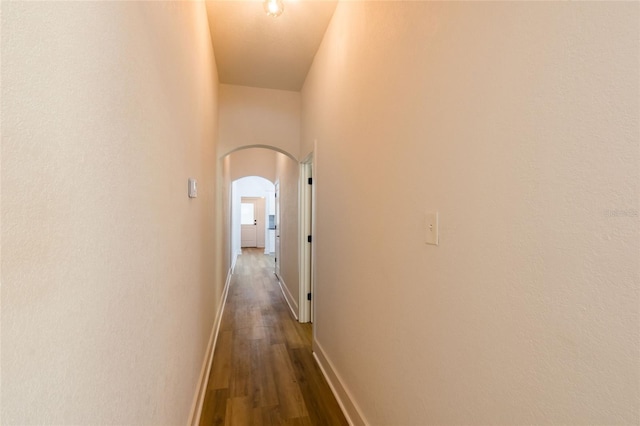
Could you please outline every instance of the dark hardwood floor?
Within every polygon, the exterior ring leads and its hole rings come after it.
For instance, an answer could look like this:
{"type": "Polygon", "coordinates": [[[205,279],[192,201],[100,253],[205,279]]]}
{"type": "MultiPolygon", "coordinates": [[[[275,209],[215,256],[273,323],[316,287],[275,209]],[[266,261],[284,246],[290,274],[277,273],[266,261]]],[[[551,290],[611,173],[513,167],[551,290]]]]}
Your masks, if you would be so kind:
{"type": "Polygon", "coordinates": [[[311,324],[300,324],[293,318],[275,277],[273,257],[264,255],[262,249],[243,249],[243,253],[238,259],[232,279],[220,329],[204,403],[200,425],[344,425],[348,424],[313,357],[311,349],[311,324]]]}

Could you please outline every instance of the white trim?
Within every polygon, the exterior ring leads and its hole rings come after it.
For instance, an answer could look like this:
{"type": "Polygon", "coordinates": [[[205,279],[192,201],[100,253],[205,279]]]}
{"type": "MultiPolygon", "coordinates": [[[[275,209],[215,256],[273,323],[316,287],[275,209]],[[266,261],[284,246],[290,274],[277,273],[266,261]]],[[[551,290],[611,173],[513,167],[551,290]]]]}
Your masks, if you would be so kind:
{"type": "Polygon", "coordinates": [[[310,213],[308,206],[310,189],[307,181],[309,177],[308,170],[308,163],[304,162],[300,164],[299,212],[300,241],[299,260],[299,316],[300,322],[306,323],[310,320],[308,301],[304,296],[310,293],[309,270],[310,265],[309,262],[310,244],[307,240],[308,235],[312,235],[309,225],[310,219],[310,213]]]}
{"type": "MultiPolygon", "coordinates": [[[[314,139],[313,148],[313,152],[311,162],[311,176],[313,180],[313,184],[311,188],[311,233],[314,240],[311,251],[311,263],[310,270],[311,280],[310,285],[312,293],[316,293],[318,289],[316,276],[317,254],[317,243],[321,237],[317,231],[317,189],[318,185],[317,172],[318,168],[317,163],[317,139],[314,139]]],[[[310,313],[310,321],[316,323],[316,298],[312,295],[312,299],[309,305],[310,313]]],[[[314,339],[316,327],[312,327],[313,337],[314,339]]]]}
{"type": "Polygon", "coordinates": [[[280,184],[279,179],[276,179],[274,186],[274,196],[275,202],[274,201],[275,214],[275,234],[276,232],[275,239],[274,255],[275,257],[275,272],[279,279],[280,268],[281,262],[281,230],[281,222],[280,217],[281,213],[280,204],[280,184]]]}
{"type": "Polygon", "coordinates": [[[297,315],[298,307],[295,302],[295,298],[293,297],[281,276],[277,274],[275,274],[279,284],[280,288],[289,307],[295,319],[298,320],[298,313],[297,315]],[[294,306],[292,306],[295,305],[295,309],[294,306]]]}
{"type": "Polygon", "coordinates": [[[320,344],[314,338],[313,343],[313,355],[337,401],[349,425],[354,426],[365,426],[369,424],[365,419],[361,411],[344,384],[331,362],[325,354],[320,344]]]}
{"type": "Polygon", "coordinates": [[[239,257],[242,253],[242,251],[240,248],[238,251],[233,254],[233,256],[231,266],[231,272],[232,274],[237,261],[238,255],[239,257]]]}
{"type": "Polygon", "coordinates": [[[307,239],[308,234],[314,236],[313,229],[312,211],[309,207],[313,208],[313,185],[308,185],[308,179],[313,178],[312,172],[314,157],[312,152],[299,164],[299,173],[300,177],[299,182],[298,200],[299,210],[298,218],[299,228],[299,249],[298,253],[299,265],[299,322],[304,323],[312,321],[312,303],[307,299],[307,295],[312,292],[313,283],[312,272],[312,246],[307,239]]]}
{"type": "MultiPolygon", "coordinates": [[[[199,425],[203,407],[204,400],[209,379],[216,344],[222,317],[226,303],[230,283],[234,268],[230,268],[226,279],[218,312],[214,321],[207,349],[201,371],[196,391],[189,418],[188,425],[195,426],[199,425]]],[[[235,265],[235,257],[234,262],[235,265]]]]}

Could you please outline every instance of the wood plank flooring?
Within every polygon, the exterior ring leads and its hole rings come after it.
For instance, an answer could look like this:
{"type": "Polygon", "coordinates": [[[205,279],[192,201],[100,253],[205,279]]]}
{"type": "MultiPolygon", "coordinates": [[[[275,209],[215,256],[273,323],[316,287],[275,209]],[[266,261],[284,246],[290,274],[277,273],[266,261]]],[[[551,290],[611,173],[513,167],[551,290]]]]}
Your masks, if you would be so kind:
{"type": "Polygon", "coordinates": [[[243,249],[243,253],[238,259],[232,279],[216,347],[201,418],[200,426],[221,425],[342,425],[348,424],[312,355],[311,346],[311,324],[299,324],[291,314],[274,275],[273,257],[264,255],[262,249],[243,249]]]}

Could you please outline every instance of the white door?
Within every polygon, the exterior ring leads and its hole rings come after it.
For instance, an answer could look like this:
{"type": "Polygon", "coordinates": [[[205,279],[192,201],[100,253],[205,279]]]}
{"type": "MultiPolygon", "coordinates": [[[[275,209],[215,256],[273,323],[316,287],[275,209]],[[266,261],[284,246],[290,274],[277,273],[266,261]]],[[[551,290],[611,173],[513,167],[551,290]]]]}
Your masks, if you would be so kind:
{"type": "Polygon", "coordinates": [[[266,228],[266,217],[265,198],[263,197],[253,198],[255,216],[256,230],[256,247],[261,248],[265,248],[267,226],[266,228]]]}
{"type": "Polygon", "coordinates": [[[280,213],[279,198],[280,200],[279,191],[279,182],[276,182],[275,185],[275,273],[278,278],[280,278],[280,213]]]}
{"type": "Polygon", "coordinates": [[[241,201],[241,247],[257,247],[257,225],[255,204],[251,201],[247,202],[241,201]]]}

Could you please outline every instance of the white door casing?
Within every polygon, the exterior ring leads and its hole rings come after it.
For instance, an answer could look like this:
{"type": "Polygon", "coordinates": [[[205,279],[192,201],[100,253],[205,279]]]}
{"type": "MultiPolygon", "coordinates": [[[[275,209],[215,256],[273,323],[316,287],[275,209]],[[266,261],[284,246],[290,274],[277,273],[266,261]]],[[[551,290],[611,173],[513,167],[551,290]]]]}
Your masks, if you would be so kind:
{"type": "Polygon", "coordinates": [[[314,279],[313,256],[314,238],[313,231],[314,227],[313,214],[314,194],[313,169],[313,153],[300,164],[300,175],[299,200],[300,212],[299,216],[300,242],[299,261],[300,259],[300,275],[299,322],[313,322],[314,318],[313,312],[314,300],[314,279]]]}
{"type": "Polygon", "coordinates": [[[274,196],[275,202],[275,273],[279,280],[280,278],[280,231],[281,233],[280,224],[280,204],[279,183],[280,182],[276,181],[275,186],[275,192],[274,196]]]}

